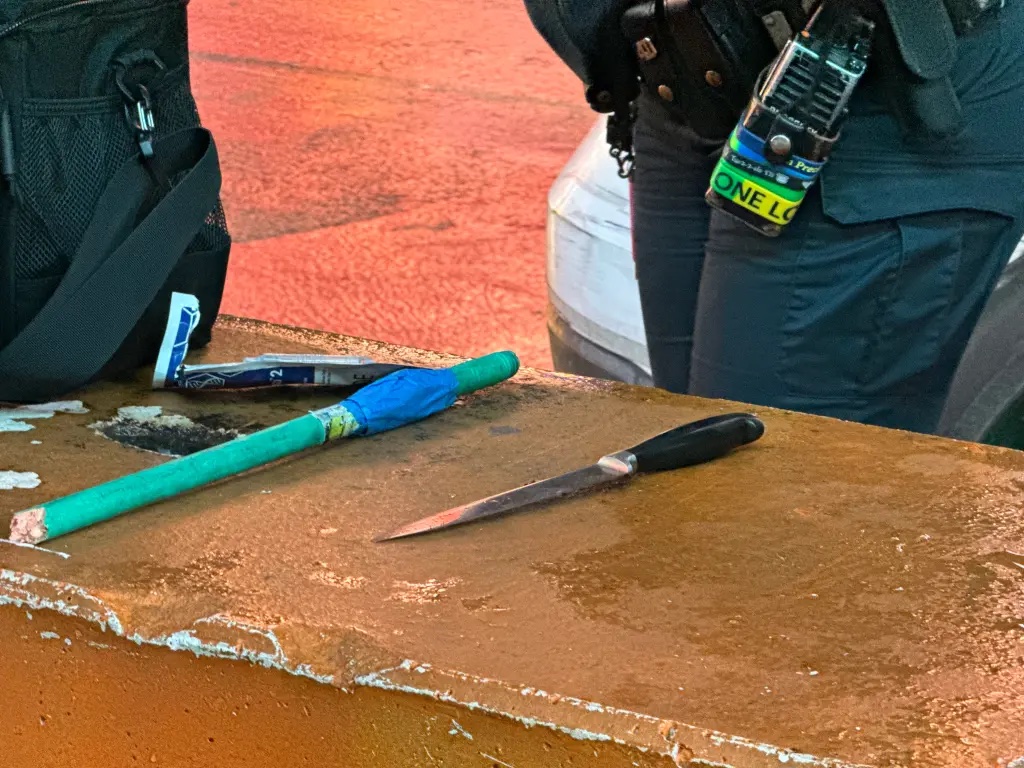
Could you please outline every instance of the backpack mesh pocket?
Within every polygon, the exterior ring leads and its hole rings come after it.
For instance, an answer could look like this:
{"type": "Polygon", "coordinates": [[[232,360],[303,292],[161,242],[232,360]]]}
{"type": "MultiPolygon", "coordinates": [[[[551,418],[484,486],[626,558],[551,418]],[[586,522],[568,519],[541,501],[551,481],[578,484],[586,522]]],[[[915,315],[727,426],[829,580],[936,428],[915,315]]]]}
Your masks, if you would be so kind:
{"type": "MultiPolygon", "coordinates": [[[[28,100],[24,101],[18,154],[18,209],[14,247],[14,270],[20,298],[16,321],[17,328],[23,327],[47,300],[71,262],[92,217],[101,194],[117,170],[140,150],[126,116],[124,102],[118,95],[107,98],[63,100],[28,100]]],[[[200,125],[199,115],[183,69],[168,73],[152,96],[156,138],[200,125]]],[[[186,253],[226,251],[231,245],[223,209],[219,201],[186,253]]]]}

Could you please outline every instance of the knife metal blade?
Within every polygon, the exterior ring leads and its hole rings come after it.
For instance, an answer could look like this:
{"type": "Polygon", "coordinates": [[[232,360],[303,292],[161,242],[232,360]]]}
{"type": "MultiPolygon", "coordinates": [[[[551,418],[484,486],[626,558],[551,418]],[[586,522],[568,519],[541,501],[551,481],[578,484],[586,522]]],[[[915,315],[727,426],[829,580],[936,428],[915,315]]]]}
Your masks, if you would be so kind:
{"type": "Polygon", "coordinates": [[[513,511],[578,494],[588,490],[617,484],[625,481],[637,473],[637,460],[628,450],[602,457],[596,464],[524,486],[430,516],[402,527],[376,540],[378,542],[409,537],[501,515],[513,511]]]}

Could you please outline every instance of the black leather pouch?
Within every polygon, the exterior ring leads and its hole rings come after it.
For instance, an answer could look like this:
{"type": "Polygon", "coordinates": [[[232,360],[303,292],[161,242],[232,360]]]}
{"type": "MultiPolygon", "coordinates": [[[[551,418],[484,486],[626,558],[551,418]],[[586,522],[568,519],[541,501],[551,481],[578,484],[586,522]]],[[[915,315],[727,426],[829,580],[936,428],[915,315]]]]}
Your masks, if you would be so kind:
{"type": "Polygon", "coordinates": [[[727,0],[646,0],[627,9],[621,20],[623,33],[634,48],[644,88],[656,98],[680,121],[705,139],[724,140],[735,126],[754,91],[759,73],[778,55],[778,49],[763,21],[748,4],[727,0]]]}
{"type": "Polygon", "coordinates": [[[965,122],[961,105],[952,85],[950,75],[957,60],[957,33],[944,0],[882,0],[884,16],[876,34],[876,77],[884,90],[890,109],[899,122],[905,138],[911,142],[932,142],[953,138],[963,129],[965,122]]]}
{"type": "Polygon", "coordinates": [[[970,35],[997,21],[999,11],[1003,6],[1002,0],[881,0],[882,12],[876,34],[874,80],[881,85],[890,109],[900,124],[905,139],[911,143],[934,143],[956,138],[966,127],[966,119],[959,98],[950,80],[958,57],[958,38],[970,35]]]}

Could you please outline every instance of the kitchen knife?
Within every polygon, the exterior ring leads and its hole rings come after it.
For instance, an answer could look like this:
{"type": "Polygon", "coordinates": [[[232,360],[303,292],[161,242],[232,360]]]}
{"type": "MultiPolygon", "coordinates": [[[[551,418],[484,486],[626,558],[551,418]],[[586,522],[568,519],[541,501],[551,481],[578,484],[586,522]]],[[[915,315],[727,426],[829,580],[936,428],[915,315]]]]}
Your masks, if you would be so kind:
{"type": "Polygon", "coordinates": [[[420,535],[523,510],[543,503],[626,482],[638,474],[676,469],[707,462],[720,457],[735,449],[758,440],[764,434],[764,424],[755,416],[745,413],[734,413],[707,418],[680,426],[651,438],[629,449],[604,456],[593,465],[435,514],[404,526],[375,540],[379,542],[420,535]]]}

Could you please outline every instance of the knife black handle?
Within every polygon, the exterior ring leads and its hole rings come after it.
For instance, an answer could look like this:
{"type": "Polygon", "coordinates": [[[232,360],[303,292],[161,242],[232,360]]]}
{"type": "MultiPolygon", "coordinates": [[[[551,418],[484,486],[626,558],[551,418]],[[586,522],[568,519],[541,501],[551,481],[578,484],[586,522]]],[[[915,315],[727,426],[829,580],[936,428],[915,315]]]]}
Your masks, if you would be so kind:
{"type": "Polygon", "coordinates": [[[675,469],[702,463],[721,457],[734,449],[756,441],[765,433],[764,423],[751,414],[733,413],[708,418],[680,426],[649,439],[627,450],[637,458],[637,472],[651,472],[675,469]]]}

